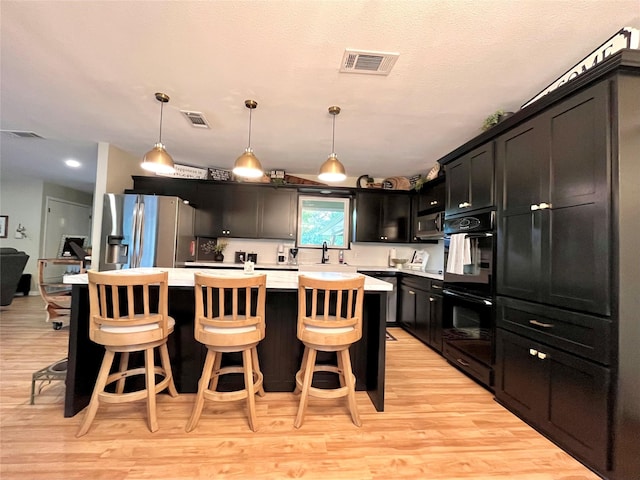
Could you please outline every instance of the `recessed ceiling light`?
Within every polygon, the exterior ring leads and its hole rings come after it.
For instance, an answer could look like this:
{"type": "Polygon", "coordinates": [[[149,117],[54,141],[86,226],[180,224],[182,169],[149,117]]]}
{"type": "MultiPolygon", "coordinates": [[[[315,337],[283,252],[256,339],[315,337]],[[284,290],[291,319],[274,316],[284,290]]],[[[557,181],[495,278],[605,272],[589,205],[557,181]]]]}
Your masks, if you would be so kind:
{"type": "Polygon", "coordinates": [[[81,164],[79,161],[71,159],[67,159],[66,161],[65,159],[65,163],[68,167],[77,168],[81,166],[81,164]]]}

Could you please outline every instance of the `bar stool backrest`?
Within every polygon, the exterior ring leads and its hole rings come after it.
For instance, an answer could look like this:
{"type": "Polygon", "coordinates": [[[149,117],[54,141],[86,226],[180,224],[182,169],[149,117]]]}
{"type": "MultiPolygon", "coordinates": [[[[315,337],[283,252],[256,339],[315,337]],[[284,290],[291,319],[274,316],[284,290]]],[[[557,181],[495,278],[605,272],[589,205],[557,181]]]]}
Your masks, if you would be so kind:
{"type": "Polygon", "coordinates": [[[265,335],[266,274],[237,277],[218,276],[199,273],[194,273],[195,301],[195,313],[194,336],[200,342],[206,345],[222,347],[229,347],[253,344],[263,339],[265,335]]]}
{"type": "Polygon", "coordinates": [[[364,276],[359,276],[352,278],[333,280],[315,278],[310,276],[300,275],[298,279],[299,290],[298,299],[298,338],[304,342],[319,345],[334,346],[347,345],[360,340],[362,333],[362,317],[364,293],[364,276]]]}
{"type": "Polygon", "coordinates": [[[173,324],[168,315],[168,272],[138,273],[130,273],[121,270],[116,272],[88,272],[88,282],[90,306],[90,323],[89,332],[91,340],[99,344],[113,346],[138,345],[156,341],[167,337],[173,328],[173,324]]]}

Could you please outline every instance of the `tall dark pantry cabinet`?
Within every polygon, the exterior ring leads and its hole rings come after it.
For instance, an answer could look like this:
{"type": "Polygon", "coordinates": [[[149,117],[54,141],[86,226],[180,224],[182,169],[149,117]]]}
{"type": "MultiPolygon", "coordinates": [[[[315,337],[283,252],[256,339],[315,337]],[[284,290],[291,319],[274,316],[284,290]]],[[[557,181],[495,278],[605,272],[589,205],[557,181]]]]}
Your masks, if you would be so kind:
{"type": "Polygon", "coordinates": [[[619,479],[640,478],[640,259],[637,242],[640,225],[640,52],[626,52],[611,59],[597,71],[587,73],[579,85],[569,86],[548,99],[545,108],[495,138],[498,214],[496,372],[496,399],[604,477],[619,479]]]}
{"type": "Polygon", "coordinates": [[[604,478],[615,480],[640,479],[640,51],[623,50],[461,147],[439,162],[448,163],[483,144],[494,144],[497,217],[495,383],[495,399],[604,478]]]}

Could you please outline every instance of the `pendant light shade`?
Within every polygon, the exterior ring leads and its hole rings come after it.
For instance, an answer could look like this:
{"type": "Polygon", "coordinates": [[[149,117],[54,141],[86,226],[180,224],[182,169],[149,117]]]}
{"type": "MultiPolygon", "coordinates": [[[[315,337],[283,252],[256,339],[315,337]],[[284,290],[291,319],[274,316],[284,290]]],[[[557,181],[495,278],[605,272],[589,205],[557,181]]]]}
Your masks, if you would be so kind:
{"type": "Polygon", "coordinates": [[[336,106],[331,106],[328,110],[333,117],[332,151],[327,160],[321,165],[318,176],[318,179],[329,182],[337,182],[344,181],[346,178],[345,168],[338,159],[335,153],[335,116],[341,112],[340,107],[336,106]]]}
{"type": "Polygon", "coordinates": [[[248,178],[257,178],[262,176],[264,172],[262,166],[250,147],[251,133],[251,111],[257,107],[257,103],[253,100],[245,100],[245,105],[249,110],[249,130],[248,145],[243,154],[236,159],[233,170],[233,173],[238,176],[248,178]]]}
{"type": "Polygon", "coordinates": [[[161,104],[159,140],[150,151],[145,154],[141,165],[143,169],[154,173],[163,174],[171,174],[175,172],[175,167],[173,159],[168,153],[162,143],[162,121],[163,107],[169,100],[169,96],[163,93],[156,93],[155,97],[161,104]]]}

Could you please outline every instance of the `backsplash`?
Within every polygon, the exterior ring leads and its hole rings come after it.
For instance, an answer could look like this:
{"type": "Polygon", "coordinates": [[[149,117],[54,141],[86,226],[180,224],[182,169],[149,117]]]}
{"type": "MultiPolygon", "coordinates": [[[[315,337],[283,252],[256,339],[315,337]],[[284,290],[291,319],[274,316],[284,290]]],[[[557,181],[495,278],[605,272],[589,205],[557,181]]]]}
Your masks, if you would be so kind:
{"type": "MultiPolygon", "coordinates": [[[[384,267],[388,266],[389,252],[393,247],[396,251],[396,257],[411,259],[415,250],[423,250],[429,254],[429,259],[426,268],[430,270],[443,270],[444,260],[444,245],[443,240],[439,240],[437,244],[424,244],[420,243],[412,244],[393,244],[351,243],[351,249],[344,249],[344,260],[346,264],[384,267]]],[[[277,264],[278,245],[283,245],[287,248],[294,247],[294,242],[289,241],[245,239],[233,238],[224,238],[229,243],[224,252],[224,263],[234,263],[236,251],[242,251],[246,253],[256,253],[258,257],[258,264],[277,264]]],[[[321,262],[321,249],[301,248],[298,255],[298,264],[312,264],[321,262]]],[[[329,249],[329,263],[338,263],[338,249],[329,249]]]]}

